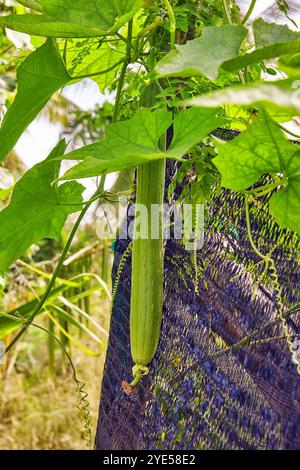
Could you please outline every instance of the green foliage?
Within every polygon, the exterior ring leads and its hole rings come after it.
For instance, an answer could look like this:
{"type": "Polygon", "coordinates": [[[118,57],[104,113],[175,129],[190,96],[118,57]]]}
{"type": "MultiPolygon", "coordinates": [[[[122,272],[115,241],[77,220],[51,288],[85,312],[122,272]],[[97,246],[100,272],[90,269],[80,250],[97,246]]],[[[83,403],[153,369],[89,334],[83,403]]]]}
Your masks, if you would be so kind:
{"type": "Polygon", "coordinates": [[[170,125],[172,118],[170,111],[158,110],[152,113],[147,109],[140,111],[130,120],[110,125],[107,129],[106,136],[104,140],[73,151],[67,154],[67,158],[74,160],[80,160],[84,159],[84,161],[70,170],[64,175],[64,179],[83,178],[113,172],[142,163],[152,160],[159,159],[164,157],[164,153],[159,147],[158,140],[170,125]]]}
{"type": "Polygon", "coordinates": [[[176,158],[183,156],[195,145],[201,142],[210,132],[224,124],[224,119],[218,116],[217,115],[218,109],[195,108],[193,109],[186,109],[177,114],[174,119],[174,136],[167,152],[168,156],[176,158]]]}
{"type": "Polygon", "coordinates": [[[121,65],[120,62],[125,56],[125,50],[124,43],[120,41],[108,42],[104,42],[100,40],[92,39],[85,39],[80,41],[71,39],[66,42],[62,40],[61,48],[65,53],[66,67],[68,68],[70,75],[79,76],[96,75],[92,77],[97,84],[98,84],[101,91],[104,91],[112,82],[121,65]],[[113,67],[115,63],[117,67],[113,67]]]}
{"type": "Polygon", "coordinates": [[[12,195],[11,201],[7,208],[0,212],[0,270],[5,270],[34,243],[45,237],[58,239],[62,228],[68,215],[80,209],[81,195],[84,188],[76,182],[66,183],[58,187],[52,184],[53,180],[57,177],[59,168],[55,157],[62,154],[65,148],[65,142],[61,141],[51,153],[45,162],[38,164],[26,173],[16,185],[12,195]]]}
{"type": "Polygon", "coordinates": [[[214,162],[222,175],[222,183],[224,187],[237,191],[247,189],[257,181],[263,174],[281,172],[285,171],[286,167],[292,156],[296,151],[297,147],[289,142],[275,122],[271,120],[267,113],[263,112],[254,120],[252,125],[243,133],[232,141],[226,144],[219,144],[218,149],[219,153],[214,162]]]}
{"type": "Polygon", "coordinates": [[[222,174],[222,186],[237,191],[248,189],[264,175],[269,174],[273,175],[274,181],[278,187],[285,187],[281,190],[271,198],[270,203],[271,212],[274,217],[282,226],[298,231],[300,227],[297,209],[299,208],[300,200],[299,169],[299,151],[296,145],[290,143],[278,126],[265,112],[261,112],[250,127],[242,134],[230,143],[218,145],[219,155],[214,159],[214,163],[222,174]]]}
{"type": "Polygon", "coordinates": [[[218,79],[220,69],[223,63],[237,56],[243,40],[245,39],[247,31],[243,26],[234,25],[232,26],[223,26],[217,27],[213,26],[205,28],[201,37],[193,40],[182,46],[176,46],[176,49],[167,54],[156,66],[156,70],[159,76],[194,76],[198,74],[204,75],[212,80],[218,79]]]}
{"type": "Polygon", "coordinates": [[[273,82],[252,83],[242,86],[233,86],[208,93],[187,101],[187,105],[197,106],[204,107],[202,106],[216,107],[226,105],[244,106],[248,105],[270,109],[273,115],[280,118],[283,114],[286,122],[289,117],[296,115],[300,110],[300,102],[297,98],[292,80],[281,80],[273,82]]]}
{"type": "Polygon", "coordinates": [[[141,5],[141,0],[112,0],[109,2],[106,0],[80,0],[75,2],[72,0],[41,0],[39,3],[44,14],[42,15],[33,14],[17,15],[12,15],[0,17],[0,26],[9,28],[18,31],[39,36],[58,37],[94,37],[111,34],[119,29],[136,13],[141,5]]]}
{"type": "Polygon", "coordinates": [[[23,132],[46,104],[54,92],[70,81],[70,77],[55,45],[52,40],[48,40],[44,45],[28,56],[20,66],[17,72],[18,90],[16,97],[6,114],[0,130],[0,160],[3,160],[12,149],[23,132]]]}
{"type": "Polygon", "coordinates": [[[130,120],[109,126],[104,140],[73,151],[66,156],[73,160],[84,160],[65,174],[63,179],[69,179],[84,178],[109,173],[162,158],[171,158],[180,159],[189,150],[223,122],[222,118],[216,117],[217,109],[200,109],[196,108],[183,111],[176,116],[174,122],[174,137],[170,147],[167,151],[160,150],[158,142],[161,136],[171,126],[172,117],[170,112],[163,110],[156,110],[152,112],[148,109],[141,110],[130,120]]]}
{"type": "Polygon", "coordinates": [[[287,26],[273,23],[268,23],[261,19],[259,19],[254,22],[253,27],[254,32],[256,49],[252,52],[240,56],[227,62],[224,66],[225,69],[231,72],[258,62],[279,57],[294,52],[299,52],[300,48],[300,33],[291,31],[287,26]]]}
{"type": "Polygon", "coordinates": [[[201,37],[193,40],[182,46],[176,46],[176,50],[172,51],[163,58],[157,65],[156,69],[159,76],[194,76],[201,73],[212,80],[217,80],[221,68],[228,71],[233,72],[242,68],[261,61],[278,57],[293,52],[299,52],[300,48],[300,33],[291,31],[287,26],[273,23],[266,23],[264,20],[260,19],[255,21],[253,26],[255,38],[256,49],[252,52],[241,55],[238,54],[242,43],[246,36],[247,32],[245,27],[236,25],[222,26],[217,27],[213,26],[205,28],[201,37]]]}

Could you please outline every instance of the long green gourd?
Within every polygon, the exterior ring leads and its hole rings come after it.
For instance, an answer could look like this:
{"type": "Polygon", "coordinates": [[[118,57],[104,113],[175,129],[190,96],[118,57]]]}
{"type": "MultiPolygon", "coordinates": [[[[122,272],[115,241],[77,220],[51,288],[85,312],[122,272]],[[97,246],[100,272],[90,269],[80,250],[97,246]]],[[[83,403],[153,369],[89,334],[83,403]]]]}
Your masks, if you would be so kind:
{"type": "MultiPolygon", "coordinates": [[[[133,240],[132,265],[131,307],[130,318],[130,336],[132,357],[135,364],[133,368],[133,380],[130,386],[135,387],[142,376],[148,374],[148,366],[155,354],[159,341],[162,318],[163,296],[163,269],[164,265],[163,230],[162,214],[159,210],[159,225],[157,229],[158,236],[156,240],[151,238],[151,207],[154,203],[161,209],[164,198],[166,160],[158,160],[138,167],[137,176],[137,182],[136,205],[141,204],[147,208],[148,216],[147,239],[139,238],[133,240]]],[[[141,98],[141,106],[153,106],[158,91],[157,85],[153,83],[147,87],[141,98]]],[[[138,216],[135,220],[134,234],[139,231],[138,216]]],[[[161,145],[165,146],[165,138],[161,138],[161,145]]]]}

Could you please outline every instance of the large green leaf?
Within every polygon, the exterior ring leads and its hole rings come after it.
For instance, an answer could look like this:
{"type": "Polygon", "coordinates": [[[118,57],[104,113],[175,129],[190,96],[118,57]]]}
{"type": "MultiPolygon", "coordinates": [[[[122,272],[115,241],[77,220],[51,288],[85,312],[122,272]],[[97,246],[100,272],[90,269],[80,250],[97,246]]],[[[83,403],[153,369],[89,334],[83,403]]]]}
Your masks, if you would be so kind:
{"type": "Polygon", "coordinates": [[[0,26],[31,34],[52,37],[93,37],[110,34],[121,28],[127,21],[131,19],[141,6],[141,0],[51,0],[39,0],[43,13],[42,15],[36,14],[14,15],[4,16],[0,17],[0,26]]]}
{"type": "Polygon", "coordinates": [[[231,142],[218,145],[219,154],[213,161],[221,173],[223,186],[236,191],[245,190],[260,179],[265,174],[282,175],[287,182],[285,187],[272,196],[269,203],[271,213],[280,226],[300,232],[299,212],[300,206],[300,154],[296,145],[290,143],[277,124],[270,118],[266,112],[261,112],[252,125],[242,134],[231,142]]]}
{"type": "Polygon", "coordinates": [[[182,111],[175,116],[174,121],[174,136],[167,152],[167,156],[175,158],[180,158],[185,154],[196,144],[200,142],[210,133],[218,127],[219,127],[224,123],[224,119],[217,116],[218,109],[214,108],[213,109],[203,108],[195,109],[197,108],[191,108],[182,111]]]}
{"type": "Polygon", "coordinates": [[[190,41],[185,45],[181,46],[177,45],[175,50],[168,53],[156,66],[156,70],[160,76],[192,76],[202,74],[213,80],[217,79],[221,67],[224,62],[237,56],[241,45],[246,36],[247,32],[246,27],[235,25],[230,26],[212,26],[205,28],[201,37],[190,41]]]}
{"type": "Polygon", "coordinates": [[[195,108],[181,112],[174,120],[174,138],[168,151],[162,151],[159,147],[158,141],[162,135],[172,123],[172,116],[170,112],[163,110],[157,110],[152,112],[148,109],[141,110],[130,120],[114,124],[108,127],[105,140],[73,151],[66,155],[67,159],[84,160],[65,174],[63,179],[85,178],[113,172],[161,158],[171,158],[180,159],[189,150],[223,122],[221,118],[216,117],[217,110],[195,108]]]}
{"type": "Polygon", "coordinates": [[[292,41],[300,39],[300,33],[295,31],[290,30],[287,25],[282,25],[274,23],[269,23],[260,18],[255,21],[253,25],[255,40],[256,48],[259,49],[266,47],[273,46],[274,44],[278,44],[292,41]]]}
{"type": "Polygon", "coordinates": [[[255,50],[252,52],[239,55],[239,50],[242,42],[246,35],[247,31],[244,27],[235,25],[231,26],[213,26],[205,28],[201,37],[193,40],[182,46],[176,46],[176,50],[169,52],[157,65],[156,70],[160,76],[193,76],[201,74],[212,80],[218,79],[220,68],[228,71],[233,72],[252,64],[269,59],[279,57],[294,52],[300,52],[300,33],[292,31],[285,25],[280,25],[273,23],[268,23],[261,19],[254,22],[255,50]]]}
{"type": "Polygon", "coordinates": [[[23,132],[45,105],[53,93],[70,81],[70,77],[67,71],[56,47],[52,40],[48,40],[45,44],[29,55],[20,66],[17,71],[18,89],[16,97],[13,103],[8,110],[4,118],[0,131],[0,160],[3,160],[12,149],[23,132]]]}
{"type": "Polygon", "coordinates": [[[68,159],[84,161],[72,168],[64,175],[64,179],[84,178],[112,172],[164,157],[164,152],[159,149],[158,140],[171,124],[172,120],[172,116],[170,112],[163,110],[152,112],[148,109],[144,109],[139,112],[130,120],[113,124],[108,127],[105,139],[97,143],[86,146],[71,152],[66,155],[68,159]]]}
{"type": "Polygon", "coordinates": [[[261,112],[254,122],[248,129],[235,139],[228,143],[218,145],[218,156],[213,160],[222,175],[222,185],[227,188],[237,191],[247,189],[259,179],[263,174],[281,172],[285,172],[287,166],[297,147],[289,142],[287,138],[276,123],[270,118],[266,112],[261,112]]]}
{"type": "Polygon", "coordinates": [[[266,22],[262,19],[259,19],[254,22],[253,27],[254,32],[256,49],[252,52],[244,54],[223,63],[222,67],[227,70],[232,72],[258,62],[283,56],[287,54],[298,52],[300,51],[300,33],[292,31],[285,25],[279,25],[275,23],[270,23],[266,22]]]}
{"type": "Polygon", "coordinates": [[[235,105],[239,106],[248,105],[264,106],[276,108],[278,112],[288,113],[290,115],[296,115],[300,110],[300,102],[297,95],[292,87],[292,83],[289,79],[276,82],[268,82],[241,86],[229,87],[196,97],[186,102],[187,106],[200,106],[217,107],[225,105],[235,105]]]}
{"type": "Polygon", "coordinates": [[[69,214],[80,209],[81,195],[84,187],[76,182],[71,182],[58,186],[52,184],[53,180],[57,178],[59,166],[56,158],[64,152],[66,144],[62,140],[45,161],[36,165],[26,173],[16,185],[13,192],[10,204],[0,212],[0,272],[5,270],[34,243],[43,238],[59,238],[61,230],[69,214]]]}

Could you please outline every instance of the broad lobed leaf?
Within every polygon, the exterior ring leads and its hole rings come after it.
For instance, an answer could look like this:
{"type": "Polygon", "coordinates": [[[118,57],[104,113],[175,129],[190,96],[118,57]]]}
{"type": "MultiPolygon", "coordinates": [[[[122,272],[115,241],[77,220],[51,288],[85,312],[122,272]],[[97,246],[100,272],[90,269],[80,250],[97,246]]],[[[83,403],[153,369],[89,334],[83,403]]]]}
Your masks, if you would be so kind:
{"type": "Polygon", "coordinates": [[[198,96],[186,102],[187,106],[200,106],[217,107],[225,105],[248,106],[246,105],[261,106],[267,108],[271,108],[275,110],[280,114],[285,113],[291,116],[297,115],[300,111],[300,101],[292,82],[289,80],[281,80],[276,82],[269,82],[249,84],[242,86],[235,86],[229,87],[206,94],[198,96]]]}
{"type": "Polygon", "coordinates": [[[128,21],[132,18],[141,6],[142,0],[66,0],[40,0],[40,4],[43,14],[34,14],[12,15],[4,16],[0,17],[0,26],[29,34],[53,37],[95,37],[110,34],[117,31],[128,21]]]}
{"type": "Polygon", "coordinates": [[[218,145],[218,156],[214,159],[214,163],[222,175],[222,183],[224,187],[237,191],[247,189],[259,179],[263,174],[280,172],[284,173],[291,158],[297,149],[295,145],[290,143],[277,124],[270,118],[266,112],[261,112],[248,129],[232,141],[228,143],[218,145]]]}
{"type": "Polygon", "coordinates": [[[272,196],[269,202],[271,214],[282,227],[291,229],[300,233],[299,213],[300,203],[300,154],[297,146],[289,142],[277,124],[270,118],[266,112],[262,111],[251,126],[242,134],[229,143],[218,145],[219,154],[213,161],[221,173],[223,186],[229,189],[237,191],[248,189],[265,174],[282,175],[286,178],[288,182],[285,188],[280,190],[272,196]]]}
{"type": "Polygon", "coordinates": [[[177,45],[175,50],[170,52],[157,64],[156,69],[159,76],[192,76],[201,74],[213,80],[218,78],[220,68],[225,61],[237,56],[243,40],[245,39],[248,30],[242,26],[233,25],[231,26],[219,26],[221,27],[212,26],[205,28],[201,37],[188,41],[186,45],[181,46],[177,45]]]}
{"type": "Polygon", "coordinates": [[[174,137],[170,147],[167,151],[160,150],[158,142],[161,136],[172,125],[172,114],[165,110],[157,110],[152,112],[148,109],[141,110],[130,120],[114,124],[108,127],[106,135],[103,141],[83,147],[66,155],[67,159],[84,160],[67,172],[62,179],[84,178],[117,171],[130,167],[163,158],[173,158],[181,160],[183,155],[212,131],[223,123],[223,118],[216,117],[217,109],[202,109],[196,108],[181,112],[174,119],[174,137]]]}
{"type": "Polygon", "coordinates": [[[255,21],[253,26],[256,44],[256,49],[252,52],[240,55],[239,52],[241,45],[247,34],[246,28],[237,25],[225,26],[216,26],[206,27],[201,37],[189,41],[186,45],[180,46],[176,46],[176,50],[169,52],[157,65],[156,70],[159,76],[193,76],[201,74],[212,80],[216,80],[221,69],[233,72],[250,65],[261,61],[282,56],[289,53],[300,51],[300,33],[291,31],[287,26],[273,23],[266,23],[264,20],[260,19],[255,21]]]}

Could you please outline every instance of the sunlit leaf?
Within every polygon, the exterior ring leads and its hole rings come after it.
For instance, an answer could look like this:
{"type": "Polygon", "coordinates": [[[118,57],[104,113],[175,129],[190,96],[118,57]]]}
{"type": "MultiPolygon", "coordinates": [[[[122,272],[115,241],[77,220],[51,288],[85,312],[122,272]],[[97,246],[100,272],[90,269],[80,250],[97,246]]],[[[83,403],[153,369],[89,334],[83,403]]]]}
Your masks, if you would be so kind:
{"type": "Polygon", "coordinates": [[[239,136],[230,142],[218,145],[218,155],[213,161],[222,175],[222,185],[227,188],[237,191],[247,189],[259,179],[263,174],[281,172],[285,172],[287,166],[291,157],[297,149],[295,145],[289,142],[287,138],[276,123],[270,118],[266,112],[261,112],[252,125],[244,132],[239,136]]]}
{"type": "Polygon", "coordinates": [[[240,86],[229,87],[196,97],[186,102],[187,105],[192,106],[200,106],[217,107],[225,105],[235,105],[240,106],[249,105],[258,106],[262,105],[271,107],[281,113],[284,112],[290,115],[296,115],[300,110],[300,101],[292,82],[288,80],[283,80],[283,81],[255,84],[240,86]]]}
{"type": "Polygon", "coordinates": [[[268,23],[261,19],[257,19],[253,25],[256,48],[253,52],[247,53],[239,56],[234,59],[227,61],[223,64],[223,68],[232,72],[258,62],[283,56],[291,53],[300,51],[300,33],[292,31],[285,25],[279,25],[275,23],[268,23]]]}
{"type": "Polygon", "coordinates": [[[174,121],[174,136],[167,152],[168,156],[176,158],[182,157],[186,153],[196,144],[200,142],[211,132],[218,127],[219,127],[224,123],[224,119],[217,116],[217,108],[211,109],[203,108],[199,109],[193,108],[191,109],[186,109],[175,116],[174,121]]]}
{"type": "Polygon", "coordinates": [[[261,178],[261,176],[266,174],[281,175],[287,182],[284,188],[279,190],[269,200],[270,212],[280,226],[300,232],[299,212],[300,206],[300,154],[297,146],[289,142],[278,126],[265,112],[261,112],[252,125],[242,134],[229,143],[218,145],[219,154],[213,161],[221,173],[223,186],[232,190],[238,191],[247,189],[261,178]]]}
{"type": "Polygon", "coordinates": [[[159,76],[192,76],[201,74],[213,80],[217,79],[221,67],[224,62],[237,56],[241,45],[247,34],[247,30],[242,26],[233,25],[231,26],[221,26],[219,27],[213,26],[205,28],[201,37],[188,42],[182,46],[177,45],[175,50],[170,52],[157,64],[156,69],[159,76]]]}
{"type": "Polygon", "coordinates": [[[30,34],[52,37],[95,37],[110,34],[117,31],[129,20],[131,19],[141,6],[141,0],[79,0],[75,1],[71,0],[40,0],[39,4],[41,5],[43,14],[34,14],[14,15],[4,16],[0,17],[0,26],[5,27],[30,34]]]}
{"type": "Polygon", "coordinates": [[[217,110],[195,108],[181,112],[174,120],[174,138],[168,151],[160,150],[158,140],[172,123],[172,116],[170,112],[163,110],[157,110],[152,112],[148,109],[141,110],[130,120],[114,124],[108,127],[105,139],[97,143],[83,147],[66,155],[67,159],[78,159],[83,161],[74,167],[65,174],[63,179],[84,178],[117,171],[151,161],[163,158],[171,158],[180,159],[189,150],[223,122],[221,118],[216,117],[217,110]]]}
{"type": "Polygon", "coordinates": [[[193,76],[201,74],[212,80],[217,79],[221,68],[228,71],[233,72],[255,63],[287,54],[300,51],[300,33],[291,31],[287,26],[273,23],[266,23],[264,20],[260,19],[254,22],[255,50],[249,53],[239,54],[240,46],[246,35],[247,31],[244,27],[235,25],[218,27],[214,26],[205,28],[201,37],[193,40],[182,46],[176,46],[176,50],[169,52],[157,65],[156,69],[159,76],[193,76]]]}
{"type": "Polygon", "coordinates": [[[84,160],[65,174],[63,179],[83,178],[121,170],[125,168],[165,157],[163,151],[159,149],[158,140],[171,124],[172,116],[170,112],[162,110],[152,112],[148,109],[144,109],[139,112],[130,120],[110,125],[107,130],[105,139],[97,143],[86,146],[71,152],[66,155],[67,158],[75,160],[84,160]]]}
{"type": "MultiPolygon", "coordinates": [[[[101,91],[104,91],[112,82],[118,71],[121,66],[117,67],[112,67],[125,57],[125,48],[124,43],[118,44],[101,43],[92,39],[80,40],[69,40],[67,45],[66,54],[67,61],[66,65],[72,76],[81,76],[88,75],[100,72],[105,72],[92,77],[93,79],[98,85],[101,91]]],[[[64,44],[62,44],[62,48],[64,48],[64,44]]],[[[61,42],[64,43],[63,39],[61,42]]]]}

